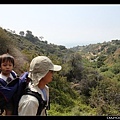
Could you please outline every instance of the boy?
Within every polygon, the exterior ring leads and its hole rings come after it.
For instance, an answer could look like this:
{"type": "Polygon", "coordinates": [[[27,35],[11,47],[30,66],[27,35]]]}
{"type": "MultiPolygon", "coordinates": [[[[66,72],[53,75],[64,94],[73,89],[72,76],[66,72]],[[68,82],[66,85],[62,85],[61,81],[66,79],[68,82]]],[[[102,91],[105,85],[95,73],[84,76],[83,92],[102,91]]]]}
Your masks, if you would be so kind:
{"type": "MultiPolygon", "coordinates": [[[[4,80],[6,82],[6,86],[11,80],[14,80],[14,76],[12,74],[13,72],[16,77],[17,75],[13,70],[15,61],[14,63],[14,57],[7,53],[8,54],[4,54],[0,56],[0,78],[4,80]]],[[[12,104],[10,103],[11,102],[7,103],[6,107],[5,105],[3,109],[5,110],[5,115],[12,115],[12,109],[13,111],[12,104]]]]}
{"type": "MultiPolygon", "coordinates": [[[[31,91],[38,92],[40,96],[41,95],[43,102],[46,101],[48,107],[49,99],[49,86],[48,88],[47,84],[52,81],[53,72],[56,71],[60,71],[62,67],[58,65],[54,65],[50,59],[48,57],[44,56],[39,56],[37,57],[36,57],[31,61],[29,71],[28,76],[31,80],[31,81],[28,86],[29,87],[31,91]]],[[[39,106],[41,105],[42,109],[40,113],[38,114],[41,116],[47,116],[46,106],[43,106],[42,108],[43,103],[42,105],[40,104],[39,103],[37,98],[33,96],[29,95],[23,95],[20,100],[19,102],[18,115],[21,116],[36,116],[37,112],[39,106]]]]}

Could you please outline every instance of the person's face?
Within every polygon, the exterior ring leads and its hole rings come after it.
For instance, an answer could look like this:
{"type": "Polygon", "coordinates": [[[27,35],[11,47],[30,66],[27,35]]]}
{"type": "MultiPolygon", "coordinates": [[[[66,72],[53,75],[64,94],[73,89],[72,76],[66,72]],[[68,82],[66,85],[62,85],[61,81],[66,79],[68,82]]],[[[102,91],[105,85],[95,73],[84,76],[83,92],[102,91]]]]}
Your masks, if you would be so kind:
{"type": "Polygon", "coordinates": [[[48,83],[51,82],[53,77],[53,71],[49,70],[49,71],[45,76],[43,79],[44,79],[43,82],[44,80],[48,83]]]}
{"type": "Polygon", "coordinates": [[[9,75],[13,68],[13,64],[9,61],[6,61],[1,64],[1,68],[2,74],[7,76],[8,75],[9,75]]]}

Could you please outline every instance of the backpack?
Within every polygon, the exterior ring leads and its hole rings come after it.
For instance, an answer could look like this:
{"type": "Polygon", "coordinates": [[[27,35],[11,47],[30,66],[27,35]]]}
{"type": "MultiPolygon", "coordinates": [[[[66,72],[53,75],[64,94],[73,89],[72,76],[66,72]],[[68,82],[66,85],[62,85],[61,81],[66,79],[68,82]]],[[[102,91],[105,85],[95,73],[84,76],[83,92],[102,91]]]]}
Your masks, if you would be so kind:
{"type": "MultiPolygon", "coordinates": [[[[0,78],[0,113],[1,115],[4,111],[4,107],[11,99],[15,91],[16,91],[17,86],[16,84],[13,88],[9,87],[10,88],[6,87],[7,85],[7,84],[4,80],[0,78]]],[[[14,79],[17,77],[13,71],[11,73],[14,79]]]]}
{"type": "Polygon", "coordinates": [[[5,86],[2,84],[0,86],[0,103],[2,104],[4,101],[4,103],[2,106],[1,104],[0,107],[1,109],[7,102],[12,101],[13,107],[14,107],[13,111],[13,115],[18,115],[18,107],[19,101],[22,95],[28,94],[31,95],[35,96],[38,99],[39,103],[39,107],[36,115],[40,115],[40,114],[42,110],[47,104],[47,102],[43,100],[41,96],[38,92],[34,92],[29,89],[28,87],[28,83],[29,83],[31,79],[28,78],[28,72],[24,72],[20,77],[17,77],[11,82],[5,86]]]}

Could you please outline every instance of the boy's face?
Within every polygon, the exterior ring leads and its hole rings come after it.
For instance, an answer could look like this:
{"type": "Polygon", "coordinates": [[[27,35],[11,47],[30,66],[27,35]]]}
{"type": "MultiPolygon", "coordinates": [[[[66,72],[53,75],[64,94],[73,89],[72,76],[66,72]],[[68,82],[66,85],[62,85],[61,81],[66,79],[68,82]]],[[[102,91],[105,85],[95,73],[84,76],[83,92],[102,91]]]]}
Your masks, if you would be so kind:
{"type": "Polygon", "coordinates": [[[13,69],[13,65],[10,61],[6,61],[2,63],[1,66],[1,70],[2,74],[7,75],[11,74],[10,73],[13,69]]]}

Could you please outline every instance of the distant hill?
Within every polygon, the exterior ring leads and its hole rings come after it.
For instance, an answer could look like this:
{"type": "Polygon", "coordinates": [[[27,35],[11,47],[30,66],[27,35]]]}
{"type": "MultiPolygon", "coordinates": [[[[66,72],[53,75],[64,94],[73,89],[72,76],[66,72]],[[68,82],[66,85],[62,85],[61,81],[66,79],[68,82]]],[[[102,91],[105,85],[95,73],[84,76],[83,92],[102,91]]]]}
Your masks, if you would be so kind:
{"type": "MultiPolygon", "coordinates": [[[[91,60],[93,61],[98,57],[102,55],[107,56],[108,58],[108,59],[113,57],[113,55],[116,60],[119,59],[120,53],[120,40],[112,40],[108,42],[99,43],[95,44],[91,44],[84,46],[78,46],[71,48],[70,49],[75,52],[77,51],[81,53],[79,54],[83,55],[81,56],[84,57],[90,60],[91,62],[91,60]]],[[[107,65],[108,62],[106,62],[107,65]]],[[[109,60],[105,60],[107,61],[109,60]]]]}

